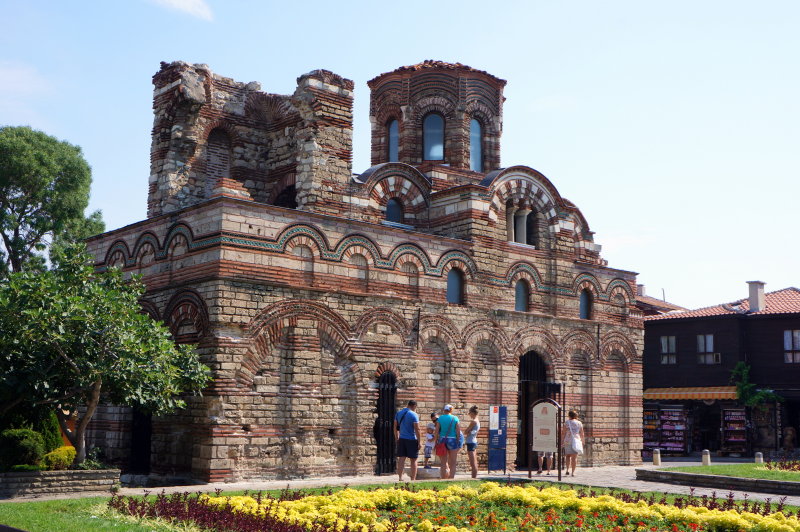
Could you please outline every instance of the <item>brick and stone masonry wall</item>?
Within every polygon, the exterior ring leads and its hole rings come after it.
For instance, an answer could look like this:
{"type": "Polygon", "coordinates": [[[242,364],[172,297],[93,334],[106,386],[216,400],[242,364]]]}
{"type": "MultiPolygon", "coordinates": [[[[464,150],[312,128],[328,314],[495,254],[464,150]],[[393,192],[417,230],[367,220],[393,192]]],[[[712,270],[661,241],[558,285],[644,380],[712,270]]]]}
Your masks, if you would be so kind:
{"type": "MultiPolygon", "coordinates": [[[[280,97],[212,73],[207,66],[166,63],[155,77],[153,148],[147,220],[88,240],[98,268],[118,267],[143,275],[148,291],[142,309],[169,326],[177,342],[194,343],[214,374],[214,383],[182,411],[153,421],[150,472],[160,476],[192,476],[200,481],[373,473],[377,451],[373,433],[380,375],[390,370],[398,379],[397,405],[417,398],[423,419],[449,401],[466,422],[467,407],[506,404],[509,408],[508,462],[512,465],[516,453],[519,358],[532,350],[544,361],[549,379],[565,385],[566,408],[579,410],[588,438],[583,464],[638,463],[641,444],[641,316],[635,312],[635,274],[606,266],[584,217],[543,175],[527,167],[512,167],[482,174],[465,170],[468,154],[463,136],[469,120],[450,121],[445,148],[452,166],[412,165],[401,162],[376,166],[355,177],[350,174],[353,82],[321,69],[300,77],[294,95],[280,97]],[[511,209],[535,212],[536,246],[514,242],[507,221],[511,209]],[[447,274],[456,267],[465,278],[464,304],[447,303],[447,274]],[[406,216],[401,226],[384,223],[386,204],[391,197],[401,201],[406,216]],[[515,312],[515,285],[522,280],[529,284],[529,305],[525,312],[515,312]],[[270,205],[282,191],[294,186],[297,209],[270,205]],[[592,294],[591,320],[579,319],[578,298],[583,289],[592,294]]],[[[493,117],[486,169],[499,165],[503,81],[471,68],[436,64],[396,75],[412,94],[401,129],[401,160],[413,163],[421,136],[418,120],[426,110],[461,102],[468,111],[493,117]],[[451,101],[445,93],[451,84],[462,95],[451,101]]],[[[130,454],[129,411],[105,410],[92,426],[91,437],[122,463],[130,454]]],[[[382,116],[392,111],[395,86],[387,81],[387,89],[373,98],[372,116],[382,116]]],[[[479,439],[486,442],[486,418],[479,439]]]]}
{"type": "Polygon", "coordinates": [[[0,473],[0,498],[4,498],[74,493],[79,492],[107,492],[115,485],[119,483],[120,470],[78,470],[0,473]]]}

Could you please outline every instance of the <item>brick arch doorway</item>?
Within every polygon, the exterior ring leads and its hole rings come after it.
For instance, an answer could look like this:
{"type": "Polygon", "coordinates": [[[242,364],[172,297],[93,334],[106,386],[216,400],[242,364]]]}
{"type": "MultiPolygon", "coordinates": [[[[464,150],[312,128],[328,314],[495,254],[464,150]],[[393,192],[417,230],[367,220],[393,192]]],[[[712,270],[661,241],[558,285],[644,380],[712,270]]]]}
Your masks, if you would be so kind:
{"type": "Polygon", "coordinates": [[[524,469],[537,466],[534,455],[534,464],[529,464],[530,430],[532,422],[531,417],[531,408],[536,401],[546,398],[550,398],[560,402],[564,399],[560,396],[561,386],[557,383],[548,381],[547,374],[547,367],[542,357],[536,351],[528,351],[519,359],[518,376],[518,423],[517,446],[516,469],[524,469]]]}
{"type": "Polygon", "coordinates": [[[378,390],[377,415],[373,431],[377,447],[376,454],[377,460],[375,469],[376,475],[394,473],[396,468],[394,426],[394,418],[396,411],[397,377],[392,371],[384,371],[378,379],[378,390]]]}

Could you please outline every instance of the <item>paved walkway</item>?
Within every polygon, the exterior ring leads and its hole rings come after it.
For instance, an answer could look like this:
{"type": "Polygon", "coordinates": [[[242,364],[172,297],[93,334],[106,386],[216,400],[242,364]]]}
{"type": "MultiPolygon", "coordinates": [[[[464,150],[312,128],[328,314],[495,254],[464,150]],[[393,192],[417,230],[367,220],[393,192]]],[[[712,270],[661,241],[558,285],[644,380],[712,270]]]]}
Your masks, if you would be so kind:
{"type": "MultiPolygon", "coordinates": [[[[186,486],[174,486],[151,488],[122,488],[119,493],[123,495],[141,495],[146,491],[150,493],[167,492],[212,492],[218,489],[229,491],[249,490],[253,491],[289,488],[293,489],[332,486],[376,484],[393,485],[397,480],[397,476],[327,477],[310,479],[290,480],[255,481],[228,483],[214,483],[186,486]]],[[[646,464],[641,466],[608,466],[588,468],[578,468],[576,477],[562,477],[561,483],[590,486],[622,488],[639,491],[656,491],[672,493],[689,494],[691,487],[635,480],[635,468],[652,469],[656,467],[646,464]]],[[[485,473],[479,474],[479,479],[493,479],[501,480],[507,477],[514,479],[527,478],[527,472],[515,472],[505,475],[493,472],[492,476],[485,473]]],[[[698,496],[705,495],[711,496],[715,491],[718,497],[727,497],[727,491],[704,488],[694,488],[694,494],[698,496]]],[[[98,496],[98,493],[76,493],[72,494],[34,498],[37,500],[98,496]]],[[[762,500],[769,498],[773,501],[777,501],[783,496],[752,492],[747,494],[749,498],[762,500]]],[[[558,482],[556,474],[551,476],[533,474],[535,480],[558,482]]],[[[800,496],[790,496],[785,498],[787,504],[800,506],[800,496]]],[[[457,474],[455,481],[469,480],[468,474],[457,474]]],[[[745,492],[734,492],[736,499],[744,499],[745,492]]],[[[693,465],[683,461],[675,464],[667,463],[660,467],[674,465],[693,465]]],[[[14,501],[31,500],[24,498],[18,498],[14,501]]],[[[714,461],[715,464],[727,463],[714,461]]]]}

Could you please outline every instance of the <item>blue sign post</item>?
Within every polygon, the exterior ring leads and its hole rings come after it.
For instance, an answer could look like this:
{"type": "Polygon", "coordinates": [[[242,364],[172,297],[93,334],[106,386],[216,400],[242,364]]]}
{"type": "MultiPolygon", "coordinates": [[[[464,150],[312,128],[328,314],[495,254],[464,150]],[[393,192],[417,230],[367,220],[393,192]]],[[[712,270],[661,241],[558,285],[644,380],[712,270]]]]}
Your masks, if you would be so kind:
{"type": "Polygon", "coordinates": [[[502,469],[505,475],[507,467],[506,460],[507,432],[507,407],[495,405],[489,407],[489,430],[488,453],[488,472],[502,469]]]}

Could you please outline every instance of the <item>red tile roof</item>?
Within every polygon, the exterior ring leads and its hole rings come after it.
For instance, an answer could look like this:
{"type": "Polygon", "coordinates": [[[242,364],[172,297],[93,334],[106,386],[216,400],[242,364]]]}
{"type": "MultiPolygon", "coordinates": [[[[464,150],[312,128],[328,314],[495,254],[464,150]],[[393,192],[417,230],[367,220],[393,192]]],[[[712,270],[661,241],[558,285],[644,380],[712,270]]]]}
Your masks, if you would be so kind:
{"type": "Polygon", "coordinates": [[[660,315],[646,316],[645,321],[655,320],[693,318],[729,315],[761,315],[795,313],[800,314],[800,289],[793,287],[783,289],[765,294],[765,308],[757,312],[749,312],[749,299],[747,298],[728,303],[692,310],[672,312],[660,315]]]}
{"type": "Polygon", "coordinates": [[[648,296],[638,295],[636,297],[636,301],[655,308],[666,311],[670,311],[681,310],[679,311],[687,310],[686,308],[663,300],[648,296]]]}
{"type": "Polygon", "coordinates": [[[402,66],[392,71],[381,74],[368,81],[368,85],[382,77],[390,74],[417,71],[429,69],[450,70],[459,70],[483,74],[497,81],[502,85],[506,85],[506,80],[497,77],[485,71],[473,68],[469,66],[459,63],[452,63],[436,60],[426,60],[422,62],[412,65],[402,66]]]}

